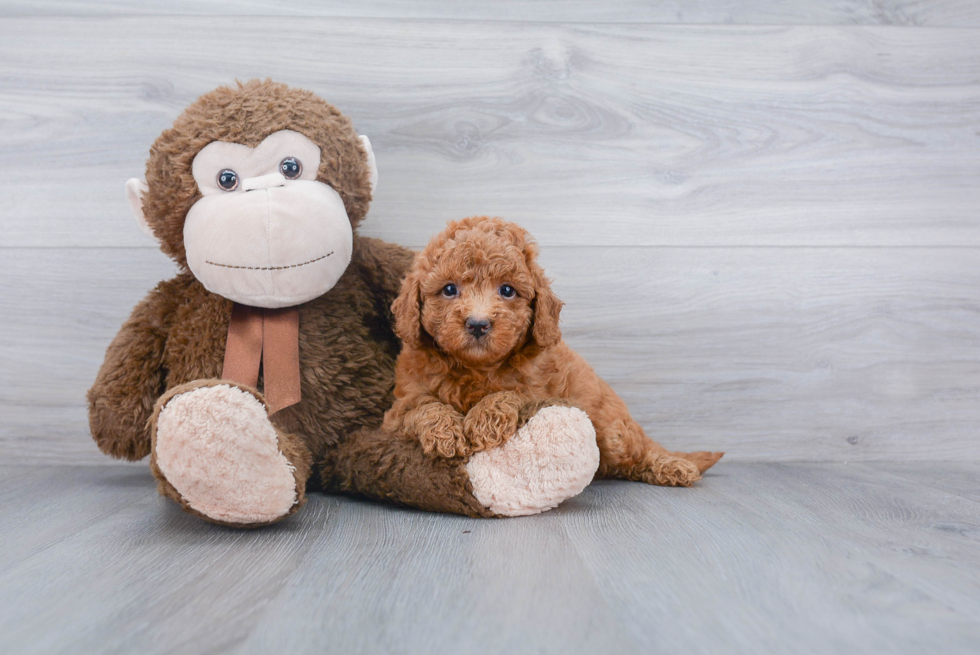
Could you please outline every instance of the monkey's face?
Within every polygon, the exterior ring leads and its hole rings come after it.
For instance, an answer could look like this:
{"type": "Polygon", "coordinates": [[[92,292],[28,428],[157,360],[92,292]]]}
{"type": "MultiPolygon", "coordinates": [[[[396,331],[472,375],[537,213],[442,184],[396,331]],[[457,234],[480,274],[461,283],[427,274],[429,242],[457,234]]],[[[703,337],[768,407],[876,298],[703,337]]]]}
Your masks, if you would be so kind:
{"type": "Polygon", "coordinates": [[[270,308],[290,306],[314,299],[334,287],[350,262],[354,234],[341,196],[332,187],[316,180],[320,162],[320,149],[314,141],[297,132],[283,129],[270,135],[254,148],[239,144],[216,141],[204,147],[193,160],[192,173],[202,196],[187,213],[183,233],[188,268],[209,291],[246,305],[270,308]]]}

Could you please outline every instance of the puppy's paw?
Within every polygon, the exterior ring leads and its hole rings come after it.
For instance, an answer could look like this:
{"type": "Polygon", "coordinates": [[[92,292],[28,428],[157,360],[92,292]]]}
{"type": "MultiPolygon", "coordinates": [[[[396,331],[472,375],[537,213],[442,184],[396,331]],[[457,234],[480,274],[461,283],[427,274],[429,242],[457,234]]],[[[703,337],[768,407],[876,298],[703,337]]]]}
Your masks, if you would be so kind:
{"type": "Polygon", "coordinates": [[[516,393],[508,391],[490,393],[480,400],[467,414],[463,422],[464,432],[471,452],[475,453],[497,447],[505,443],[517,429],[521,407],[524,403],[516,393]]]}
{"type": "Polygon", "coordinates": [[[419,440],[426,455],[433,457],[451,458],[467,456],[472,452],[462,431],[453,429],[448,431],[435,430],[419,433],[419,440]]]}
{"type": "Polygon", "coordinates": [[[464,432],[462,414],[447,405],[436,403],[421,406],[413,412],[410,423],[410,432],[414,432],[426,454],[431,457],[443,457],[448,458],[469,456],[470,452],[464,432]]]}
{"type": "Polygon", "coordinates": [[[698,465],[686,459],[669,455],[664,455],[655,459],[643,477],[643,481],[660,486],[678,486],[689,487],[702,478],[698,465]]]}

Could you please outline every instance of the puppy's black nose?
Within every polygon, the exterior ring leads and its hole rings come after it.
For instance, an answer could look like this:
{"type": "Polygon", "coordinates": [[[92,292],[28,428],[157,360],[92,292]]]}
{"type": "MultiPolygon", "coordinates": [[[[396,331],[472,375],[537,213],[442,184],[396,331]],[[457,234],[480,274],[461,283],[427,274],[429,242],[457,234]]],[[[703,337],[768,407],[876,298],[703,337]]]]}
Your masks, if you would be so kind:
{"type": "Polygon", "coordinates": [[[477,338],[480,338],[488,332],[491,326],[491,322],[486,319],[478,319],[470,316],[466,321],[466,327],[470,334],[477,338]]]}

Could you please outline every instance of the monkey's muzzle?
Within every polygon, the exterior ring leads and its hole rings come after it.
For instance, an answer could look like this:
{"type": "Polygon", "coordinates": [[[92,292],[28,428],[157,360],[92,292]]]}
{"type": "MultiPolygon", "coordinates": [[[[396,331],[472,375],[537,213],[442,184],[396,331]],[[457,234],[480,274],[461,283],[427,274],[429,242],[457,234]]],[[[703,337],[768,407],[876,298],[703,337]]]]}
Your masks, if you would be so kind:
{"type": "Polygon", "coordinates": [[[268,308],[287,307],[309,301],[329,291],[337,282],[350,262],[353,240],[352,228],[340,195],[328,185],[312,180],[297,180],[282,184],[268,176],[244,180],[250,187],[246,192],[203,196],[188,213],[183,227],[188,266],[209,291],[245,305],[268,308]]]}

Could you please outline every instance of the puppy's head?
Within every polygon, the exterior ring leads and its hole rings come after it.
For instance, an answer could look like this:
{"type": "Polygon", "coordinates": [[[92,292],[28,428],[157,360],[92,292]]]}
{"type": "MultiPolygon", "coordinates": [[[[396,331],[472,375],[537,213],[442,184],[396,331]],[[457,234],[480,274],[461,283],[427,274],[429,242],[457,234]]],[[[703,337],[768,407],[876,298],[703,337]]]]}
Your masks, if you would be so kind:
{"type": "Polygon", "coordinates": [[[562,339],[558,323],[562,304],[552,292],[541,268],[536,261],[538,250],[530,235],[521,227],[498,218],[474,217],[450,223],[416,258],[392,307],[396,322],[396,333],[407,344],[418,349],[438,349],[468,365],[493,365],[501,362],[517,351],[530,346],[545,348],[556,344],[562,339]]]}

